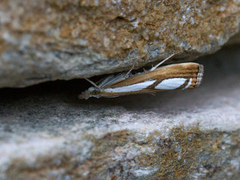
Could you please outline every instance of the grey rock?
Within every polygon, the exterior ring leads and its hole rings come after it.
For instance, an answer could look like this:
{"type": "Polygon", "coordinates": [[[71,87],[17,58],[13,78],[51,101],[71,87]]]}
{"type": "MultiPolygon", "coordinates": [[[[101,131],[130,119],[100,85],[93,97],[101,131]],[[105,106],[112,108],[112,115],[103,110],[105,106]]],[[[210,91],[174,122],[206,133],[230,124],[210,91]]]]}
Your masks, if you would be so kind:
{"type": "Polygon", "coordinates": [[[199,56],[209,54],[215,52],[229,40],[233,35],[239,33],[240,15],[240,6],[238,1],[232,1],[226,0],[216,1],[210,0],[202,2],[197,0],[191,1],[156,1],[142,0],[126,3],[122,1],[82,1],[54,0],[50,1],[42,0],[10,0],[6,1],[0,1],[0,87],[23,87],[48,81],[59,80],[57,79],[66,80],[88,77],[124,71],[128,71],[134,63],[136,68],[142,67],[146,64],[161,60],[174,53],[179,54],[175,57],[178,61],[188,58],[194,59],[199,56]]]}

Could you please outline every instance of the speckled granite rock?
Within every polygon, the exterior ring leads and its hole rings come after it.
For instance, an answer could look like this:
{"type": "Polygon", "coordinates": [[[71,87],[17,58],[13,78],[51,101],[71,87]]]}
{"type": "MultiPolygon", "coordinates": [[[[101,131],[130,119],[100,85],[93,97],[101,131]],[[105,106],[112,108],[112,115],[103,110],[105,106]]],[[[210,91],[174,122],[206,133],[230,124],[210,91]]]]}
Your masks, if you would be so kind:
{"type": "Polygon", "coordinates": [[[129,69],[135,61],[135,67],[139,67],[151,62],[159,60],[168,56],[172,53],[179,53],[178,58],[193,58],[197,56],[214,52],[227,42],[230,37],[239,31],[240,17],[240,4],[238,0],[223,0],[219,1],[211,0],[200,1],[196,0],[190,1],[186,0],[178,1],[148,1],[144,0],[130,1],[126,0],[118,1],[68,0],[2,0],[0,3],[0,87],[21,87],[52,80],[80,78],[126,70],[130,70],[129,69]]]}
{"type": "Polygon", "coordinates": [[[239,47],[221,51],[214,55],[201,58],[200,61],[205,64],[205,80],[200,88],[192,90],[159,93],[155,96],[143,95],[128,96],[112,99],[90,99],[86,101],[77,99],[77,94],[81,91],[78,84],[83,81],[60,82],[44,84],[25,89],[0,89],[0,180],[13,180],[57,179],[72,180],[86,179],[90,180],[123,179],[221,179],[236,180],[240,175],[240,61],[239,47]]]}

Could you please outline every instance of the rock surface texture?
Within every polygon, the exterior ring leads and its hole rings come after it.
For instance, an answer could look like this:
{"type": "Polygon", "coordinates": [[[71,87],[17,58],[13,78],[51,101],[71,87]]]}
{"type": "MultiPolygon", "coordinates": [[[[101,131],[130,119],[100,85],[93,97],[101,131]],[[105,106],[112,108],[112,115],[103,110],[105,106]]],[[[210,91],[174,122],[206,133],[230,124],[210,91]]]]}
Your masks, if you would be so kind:
{"type": "Polygon", "coordinates": [[[121,97],[113,99],[100,99],[78,100],[77,96],[80,92],[79,85],[84,81],[59,82],[44,84],[24,89],[0,89],[0,180],[33,180],[37,179],[72,180],[103,180],[114,179],[118,180],[127,179],[133,180],[177,179],[200,179],[237,180],[240,176],[240,53],[240,47],[226,49],[208,57],[202,57],[199,61],[205,65],[205,78],[202,86],[194,90],[178,91],[159,93],[155,96],[149,95],[138,95],[121,97]]]}
{"type": "Polygon", "coordinates": [[[87,77],[126,70],[129,70],[134,62],[136,68],[151,62],[163,59],[173,53],[178,53],[178,58],[194,57],[214,52],[227,42],[230,37],[239,32],[240,16],[240,0],[203,0],[160,1],[138,0],[134,1],[126,0],[118,1],[96,0],[0,0],[0,87],[23,87],[37,83],[59,79],[70,79],[87,77]]]}

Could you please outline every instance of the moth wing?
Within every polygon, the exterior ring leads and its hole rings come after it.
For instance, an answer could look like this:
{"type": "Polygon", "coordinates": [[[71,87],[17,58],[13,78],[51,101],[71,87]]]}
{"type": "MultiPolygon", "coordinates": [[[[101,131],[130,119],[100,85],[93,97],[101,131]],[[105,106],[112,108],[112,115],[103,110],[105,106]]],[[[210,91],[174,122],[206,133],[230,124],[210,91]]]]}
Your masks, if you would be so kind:
{"type": "Polygon", "coordinates": [[[203,66],[197,63],[182,63],[178,64],[174,64],[161,67],[156,69],[156,70],[138,74],[133,76],[129,78],[116,80],[111,82],[111,85],[107,87],[113,89],[113,88],[130,87],[134,86],[143,82],[148,82],[152,80],[156,81],[155,82],[149,86],[148,86],[141,90],[143,92],[150,91],[148,92],[155,91],[167,90],[180,89],[184,89],[193,88],[199,86],[201,82],[203,74],[203,66]]]}
{"type": "Polygon", "coordinates": [[[103,80],[98,86],[101,88],[104,88],[111,85],[119,82],[125,79],[130,77],[131,76],[133,75],[130,73],[126,75],[127,74],[123,74],[121,73],[117,75],[111,75],[109,76],[104,79],[103,80]]]}
{"type": "Polygon", "coordinates": [[[86,92],[81,94],[80,97],[86,99],[90,97],[115,97],[123,95],[145,93],[152,93],[162,91],[178,89],[187,89],[194,88],[200,85],[202,79],[203,73],[203,66],[197,63],[182,63],[180,64],[174,64],[161,67],[156,69],[152,71],[136,74],[134,75],[130,74],[126,76],[125,74],[119,74],[115,76],[109,76],[102,81],[99,85],[102,88],[101,91],[94,89],[90,89],[86,92]]]}
{"type": "Polygon", "coordinates": [[[111,93],[125,93],[138,92],[146,89],[150,86],[156,82],[156,80],[147,80],[149,81],[140,82],[138,83],[125,86],[112,88],[108,88],[104,89],[104,92],[111,93]]]}
{"type": "Polygon", "coordinates": [[[204,70],[202,65],[201,65],[197,63],[180,63],[182,64],[177,64],[166,66],[161,70],[159,67],[160,72],[162,72],[164,77],[160,78],[161,77],[157,77],[158,81],[152,88],[160,90],[164,90],[183,89],[189,89],[194,88],[200,85],[202,80],[204,70]]]}

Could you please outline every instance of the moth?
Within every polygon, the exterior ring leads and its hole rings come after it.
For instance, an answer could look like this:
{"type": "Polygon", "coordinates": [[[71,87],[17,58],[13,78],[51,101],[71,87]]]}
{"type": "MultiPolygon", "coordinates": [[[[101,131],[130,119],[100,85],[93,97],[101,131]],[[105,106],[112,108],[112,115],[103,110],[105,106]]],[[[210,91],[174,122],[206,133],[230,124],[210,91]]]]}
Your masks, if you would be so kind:
{"type": "Polygon", "coordinates": [[[111,75],[107,77],[101,82],[97,85],[91,81],[87,79],[93,86],[79,95],[79,99],[87,99],[91,97],[99,98],[102,97],[116,97],[124,95],[137,94],[148,93],[152,93],[170,90],[181,89],[191,89],[199,86],[202,80],[204,70],[203,65],[196,63],[189,62],[187,63],[182,63],[167,65],[159,67],[162,63],[169,59],[172,55],[148,71],[134,74],[130,73],[125,74],[111,75]]]}

